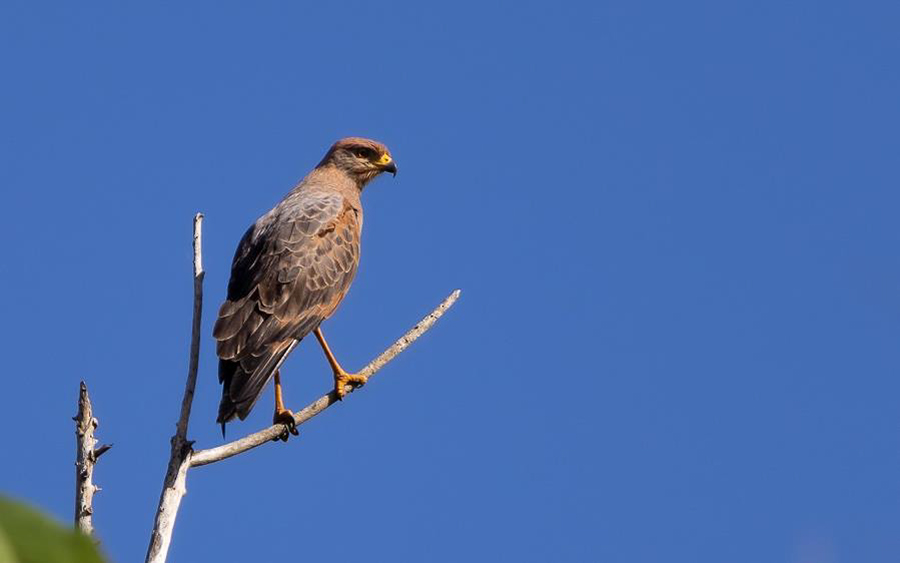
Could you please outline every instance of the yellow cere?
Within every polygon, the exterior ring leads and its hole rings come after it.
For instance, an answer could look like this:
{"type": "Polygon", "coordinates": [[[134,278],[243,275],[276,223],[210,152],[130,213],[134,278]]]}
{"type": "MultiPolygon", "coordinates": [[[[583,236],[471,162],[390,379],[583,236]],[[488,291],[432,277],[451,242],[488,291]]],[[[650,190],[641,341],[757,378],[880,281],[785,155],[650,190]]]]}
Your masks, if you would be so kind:
{"type": "Polygon", "coordinates": [[[380,165],[385,165],[390,164],[392,160],[391,156],[387,154],[383,154],[376,163],[380,165]]]}

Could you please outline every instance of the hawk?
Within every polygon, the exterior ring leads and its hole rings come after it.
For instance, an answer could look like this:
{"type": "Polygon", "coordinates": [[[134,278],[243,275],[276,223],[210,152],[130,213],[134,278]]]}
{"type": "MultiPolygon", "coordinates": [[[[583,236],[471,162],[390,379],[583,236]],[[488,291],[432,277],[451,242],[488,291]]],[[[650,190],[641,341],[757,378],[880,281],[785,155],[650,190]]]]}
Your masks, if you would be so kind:
{"type": "Polygon", "coordinates": [[[333,371],[335,394],[342,399],[345,385],[364,385],[366,376],[345,372],[330,349],[319,325],[332,315],[345,296],[356,273],[360,254],[360,238],[363,216],[360,195],[366,185],[383,172],[397,173],[397,167],[388,148],[377,141],[354,137],[336,141],[316,167],[273,208],[258,219],[244,234],[234,255],[226,299],[220,308],[213,331],[219,363],[218,377],[223,389],[217,419],[225,433],[225,424],[237,417],[243,420],[251,411],[269,380],[274,377],[275,393],[274,423],[283,423],[296,436],[292,412],[284,407],[279,368],[292,349],[311,332],[315,335],[333,371]]]}

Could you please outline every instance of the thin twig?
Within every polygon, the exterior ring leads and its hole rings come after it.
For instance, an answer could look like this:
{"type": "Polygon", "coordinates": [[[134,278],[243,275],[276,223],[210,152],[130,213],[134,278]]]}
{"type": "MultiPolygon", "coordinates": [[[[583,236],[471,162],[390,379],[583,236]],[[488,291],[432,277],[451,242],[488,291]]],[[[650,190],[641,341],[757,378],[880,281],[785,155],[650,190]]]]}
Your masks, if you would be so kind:
{"type": "Polygon", "coordinates": [[[93,471],[96,462],[101,455],[110,449],[112,445],[104,445],[94,450],[96,442],[94,432],[98,426],[98,421],[93,416],[92,406],[85,382],[81,380],[77,414],[73,419],[75,423],[76,445],[75,481],[76,485],[75,506],[75,525],[82,532],[89,535],[93,533],[92,517],[93,511],[93,495],[101,489],[93,483],[93,471]]]}
{"type": "MultiPolygon", "coordinates": [[[[191,458],[191,467],[206,465],[232,457],[266,443],[283,434],[285,428],[285,424],[277,424],[222,446],[194,452],[191,458]]],[[[359,374],[370,376],[374,374],[428,330],[455,302],[461,293],[457,288],[441,304],[399,339],[390,347],[361,370],[359,374]]],[[[295,414],[294,421],[299,426],[323,411],[338,401],[336,393],[332,391],[318,399],[295,414]]],[[[348,384],[345,388],[349,393],[354,388],[348,384]]]]}
{"type": "Polygon", "coordinates": [[[191,462],[191,444],[186,438],[190,414],[198,370],[202,311],[202,298],[204,271],[202,265],[202,213],[196,213],[193,223],[193,280],[194,298],[189,367],[179,419],[177,423],[176,432],[171,441],[171,453],[146,558],[146,562],[161,563],[165,562],[181,500],[186,492],[186,475],[191,462]]]}
{"type": "Polygon", "coordinates": [[[186,440],[188,426],[195,389],[198,370],[202,313],[204,272],[202,262],[202,222],[204,217],[202,213],[197,213],[194,218],[193,239],[193,286],[194,294],[192,324],[190,356],[188,374],[179,419],[177,425],[176,437],[182,441],[186,440]]]}

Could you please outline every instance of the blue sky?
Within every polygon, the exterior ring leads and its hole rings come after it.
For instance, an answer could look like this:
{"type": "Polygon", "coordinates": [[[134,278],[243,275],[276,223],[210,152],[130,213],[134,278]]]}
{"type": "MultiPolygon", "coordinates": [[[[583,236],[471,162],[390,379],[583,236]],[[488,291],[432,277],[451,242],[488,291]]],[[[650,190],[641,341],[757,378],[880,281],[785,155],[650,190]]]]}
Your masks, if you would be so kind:
{"type": "MultiPolygon", "coordinates": [[[[0,421],[10,443],[0,470],[0,489],[71,519],[74,446],[71,421],[80,378],[90,384],[103,441],[116,443],[98,466],[95,526],[114,561],[139,561],[146,548],[184,382],[190,323],[190,231],[193,212],[205,212],[206,305],[202,359],[190,435],[201,448],[222,443],[214,420],[219,394],[210,332],[235,245],[248,224],[279,200],[339,136],[362,135],[384,140],[393,150],[401,172],[367,188],[362,267],[345,304],[323,328],[348,369],[364,365],[453,289],[463,288],[462,300],[442,321],[359,393],[303,427],[301,437],[190,472],[170,561],[303,559],[345,561],[884,562],[900,559],[900,286],[897,142],[900,119],[898,8],[892,3],[789,2],[331,3],[50,4],[12,1],[0,6],[0,162],[2,259],[4,403],[0,421]]],[[[287,405],[297,409],[330,387],[330,371],[313,341],[304,342],[283,370],[287,405]]],[[[260,429],[270,421],[271,389],[246,421],[229,427],[232,437],[260,429]]]]}

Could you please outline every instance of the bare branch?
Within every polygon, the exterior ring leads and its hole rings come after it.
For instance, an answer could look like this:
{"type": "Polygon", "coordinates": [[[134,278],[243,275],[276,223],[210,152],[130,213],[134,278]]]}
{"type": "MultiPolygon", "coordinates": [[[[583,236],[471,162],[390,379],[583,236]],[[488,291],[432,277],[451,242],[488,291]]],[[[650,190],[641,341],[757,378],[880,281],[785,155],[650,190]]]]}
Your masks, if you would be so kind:
{"type": "Polygon", "coordinates": [[[75,423],[76,445],[75,481],[76,485],[75,508],[75,525],[82,532],[89,535],[93,533],[92,517],[93,511],[93,495],[101,489],[93,484],[93,472],[96,460],[112,446],[104,445],[95,450],[96,441],[94,432],[98,426],[98,420],[93,417],[92,406],[85,382],[81,380],[77,414],[73,419],[75,423]]]}
{"type": "MultiPolygon", "coordinates": [[[[175,433],[171,440],[171,452],[145,563],[161,563],[165,562],[181,500],[186,493],[186,476],[189,468],[219,461],[249,450],[281,435],[285,428],[281,423],[231,443],[215,448],[193,452],[191,442],[187,440],[187,431],[198,370],[202,305],[202,290],[203,280],[201,232],[203,215],[199,213],[194,217],[194,302],[189,369],[180,414],[175,433]]],[[[366,366],[360,373],[369,376],[374,374],[428,330],[458,299],[461,291],[455,290],[434,310],[384,352],[366,366]]],[[[297,425],[302,424],[327,408],[339,399],[332,391],[297,413],[295,419],[297,425]]],[[[100,456],[105,450],[102,446],[94,456],[100,456]]],[[[345,389],[350,393],[353,389],[349,384],[345,389]]]]}
{"type": "MultiPolygon", "coordinates": [[[[360,374],[370,376],[374,374],[428,330],[455,302],[461,293],[457,288],[441,304],[399,339],[390,347],[361,370],[360,374]]],[[[268,442],[282,434],[286,425],[278,424],[222,446],[194,452],[191,459],[191,467],[200,466],[220,461],[247,451],[268,442]]],[[[295,414],[294,418],[296,425],[300,426],[338,401],[335,391],[331,391],[295,414]]],[[[354,388],[348,384],[345,389],[349,392],[354,388]]]]}
{"type": "Polygon", "coordinates": [[[191,443],[186,440],[189,419],[196,382],[199,360],[200,337],[202,310],[202,298],[204,271],[202,265],[202,213],[196,213],[193,223],[193,281],[194,295],[190,357],[187,379],[179,419],[177,423],[176,432],[171,441],[171,453],[146,558],[146,562],[163,563],[166,559],[178,510],[182,498],[186,492],[186,475],[191,463],[191,443]]]}

